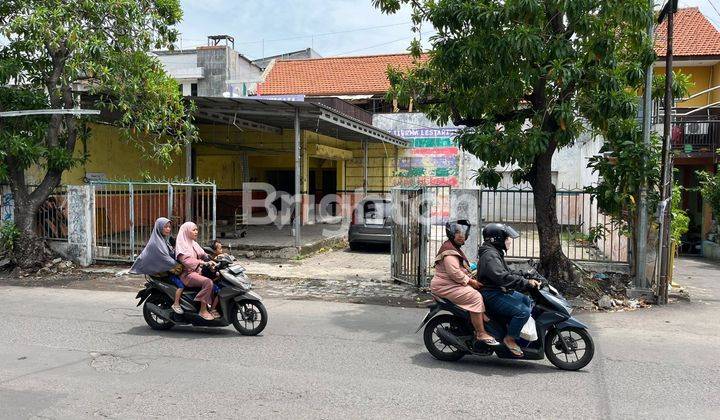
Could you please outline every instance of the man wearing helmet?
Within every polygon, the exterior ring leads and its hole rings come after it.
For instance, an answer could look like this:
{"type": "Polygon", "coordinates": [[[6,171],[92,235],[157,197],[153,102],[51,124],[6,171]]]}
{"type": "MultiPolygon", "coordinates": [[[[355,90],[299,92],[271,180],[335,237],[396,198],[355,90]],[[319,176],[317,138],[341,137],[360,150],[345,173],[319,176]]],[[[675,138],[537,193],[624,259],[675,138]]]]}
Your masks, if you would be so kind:
{"type": "Polygon", "coordinates": [[[525,273],[509,269],[504,259],[505,253],[511,245],[513,239],[519,238],[519,234],[512,227],[497,223],[487,224],[483,230],[484,244],[479,248],[478,278],[483,285],[481,291],[486,305],[491,313],[509,320],[507,336],[502,340],[506,347],[517,357],[522,357],[523,353],[515,341],[520,335],[521,329],[531,315],[531,300],[525,295],[520,292],[539,287],[540,283],[536,280],[527,278],[525,273]]]}
{"type": "Polygon", "coordinates": [[[430,283],[430,288],[435,295],[445,298],[462,308],[470,312],[471,321],[476,331],[476,342],[491,346],[497,346],[501,344],[485,331],[483,316],[485,310],[482,295],[478,291],[480,284],[470,274],[469,262],[461,248],[469,236],[470,224],[467,220],[459,220],[454,222],[447,222],[445,228],[448,239],[441,247],[435,259],[435,274],[430,283]]]}

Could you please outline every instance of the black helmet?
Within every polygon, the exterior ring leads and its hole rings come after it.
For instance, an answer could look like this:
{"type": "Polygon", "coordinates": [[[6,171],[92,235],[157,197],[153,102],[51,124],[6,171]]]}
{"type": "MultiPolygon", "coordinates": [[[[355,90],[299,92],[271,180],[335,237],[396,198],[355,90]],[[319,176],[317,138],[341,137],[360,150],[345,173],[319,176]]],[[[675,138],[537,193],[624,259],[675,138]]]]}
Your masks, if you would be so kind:
{"type": "Polygon", "coordinates": [[[484,241],[488,241],[496,247],[506,250],[505,247],[505,241],[508,237],[514,239],[518,238],[521,235],[511,227],[504,224],[496,223],[492,223],[484,226],[482,233],[484,241]]]}
{"type": "Polygon", "coordinates": [[[469,236],[471,224],[468,220],[458,220],[456,221],[450,221],[446,222],[445,227],[446,235],[451,241],[455,239],[455,234],[459,231],[464,233],[465,238],[466,240],[469,236]]]}

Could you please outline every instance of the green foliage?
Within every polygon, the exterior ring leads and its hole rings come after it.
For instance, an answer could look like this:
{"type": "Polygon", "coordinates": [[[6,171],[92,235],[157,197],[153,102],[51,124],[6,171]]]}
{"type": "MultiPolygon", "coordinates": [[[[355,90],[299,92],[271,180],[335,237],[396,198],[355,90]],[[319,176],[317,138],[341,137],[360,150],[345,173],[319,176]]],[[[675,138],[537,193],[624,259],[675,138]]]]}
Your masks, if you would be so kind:
{"type": "MultiPolygon", "coordinates": [[[[648,197],[647,211],[650,215],[656,207],[660,197],[658,186],[660,181],[661,155],[661,138],[653,132],[650,146],[643,145],[642,130],[637,122],[628,120],[611,122],[603,133],[605,141],[600,153],[604,155],[592,157],[587,165],[600,176],[598,184],[587,189],[597,201],[600,209],[613,218],[614,223],[630,236],[634,235],[634,228],[638,210],[640,186],[646,185],[648,197]]],[[[673,86],[673,95],[677,98],[687,97],[693,84],[690,75],[674,71],[673,86]]],[[[665,87],[665,75],[653,77],[652,99],[660,100],[664,97],[665,87]]],[[[680,227],[683,214],[678,213],[678,227],[680,227]]]]}
{"type": "Polygon", "coordinates": [[[720,219],[720,171],[714,174],[706,171],[698,171],[697,174],[700,181],[700,191],[703,199],[710,207],[716,219],[720,219]]]}
{"type": "Polygon", "coordinates": [[[673,187],[672,194],[671,216],[670,231],[670,236],[672,240],[679,244],[681,242],[681,238],[689,229],[690,219],[682,208],[682,192],[684,188],[676,182],[675,182],[673,187]]]}
{"type": "Polygon", "coordinates": [[[20,235],[19,231],[16,227],[13,222],[7,221],[0,224],[0,250],[8,251],[12,251],[16,240],[17,240],[20,235]]]}
{"type": "MultiPolygon", "coordinates": [[[[488,168],[477,177],[480,182],[497,180],[486,171],[511,165],[519,167],[527,180],[532,182],[539,157],[572,144],[588,125],[603,135],[617,136],[633,132],[637,110],[636,92],[642,87],[644,70],[655,58],[651,40],[645,32],[651,16],[647,0],[606,1],[588,0],[561,1],[547,0],[473,0],[459,1],[374,0],[373,4],[386,13],[394,13],[404,4],[410,4],[416,29],[424,22],[429,22],[438,32],[430,40],[432,46],[425,61],[419,60],[417,67],[408,71],[390,70],[391,96],[402,102],[413,100],[427,116],[442,126],[449,121],[466,128],[460,130],[457,139],[460,146],[480,158],[488,168]]],[[[418,44],[412,44],[410,51],[420,58],[418,44]]]]}
{"type": "MultiPolygon", "coordinates": [[[[593,195],[601,210],[614,218],[616,222],[632,224],[637,208],[638,200],[637,196],[641,186],[646,182],[648,186],[648,203],[657,203],[659,199],[659,192],[657,188],[660,179],[661,143],[659,136],[653,134],[650,146],[645,146],[642,140],[642,131],[637,125],[628,123],[623,127],[613,127],[612,130],[617,130],[611,138],[618,140],[605,142],[600,151],[603,154],[590,158],[588,166],[600,175],[600,181],[595,185],[585,189],[593,195]]],[[[651,204],[647,207],[652,210],[655,205],[651,204]]]]}
{"type": "MultiPolygon", "coordinates": [[[[674,99],[688,98],[690,89],[694,86],[694,82],[692,80],[692,75],[683,73],[679,71],[673,71],[672,90],[674,99]]],[[[664,100],[665,92],[666,77],[663,73],[663,75],[654,76],[652,83],[652,97],[656,100],[664,100]]]]}
{"type": "MultiPolygon", "coordinates": [[[[114,123],[150,157],[168,162],[184,143],[195,140],[197,135],[190,117],[192,110],[185,105],[178,92],[176,83],[165,73],[157,59],[147,53],[152,49],[171,48],[178,36],[174,26],[181,20],[182,14],[178,0],[3,0],[0,4],[0,35],[6,40],[0,48],[0,87],[0,110],[75,108],[81,105],[78,90],[84,91],[82,108],[102,108],[118,118],[114,123]]],[[[83,158],[75,156],[75,144],[88,138],[87,120],[78,116],[51,116],[2,119],[0,123],[0,176],[17,181],[28,167],[37,166],[45,170],[50,183],[59,180],[60,174],[81,162],[83,158]]],[[[33,197],[33,201],[41,203],[44,197],[33,197]]]]}

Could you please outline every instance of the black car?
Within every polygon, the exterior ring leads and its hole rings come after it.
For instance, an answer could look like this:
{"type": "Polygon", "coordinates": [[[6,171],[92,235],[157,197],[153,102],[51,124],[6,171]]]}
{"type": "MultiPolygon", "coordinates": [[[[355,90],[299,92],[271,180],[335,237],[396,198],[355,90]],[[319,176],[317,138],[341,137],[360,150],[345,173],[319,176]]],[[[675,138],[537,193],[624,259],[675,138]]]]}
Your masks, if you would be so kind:
{"type": "Polygon", "coordinates": [[[348,238],[351,250],[358,249],[359,245],[372,244],[390,245],[391,237],[391,204],[388,199],[373,198],[371,199],[365,199],[358,203],[353,213],[351,224],[349,228],[348,238]]]}

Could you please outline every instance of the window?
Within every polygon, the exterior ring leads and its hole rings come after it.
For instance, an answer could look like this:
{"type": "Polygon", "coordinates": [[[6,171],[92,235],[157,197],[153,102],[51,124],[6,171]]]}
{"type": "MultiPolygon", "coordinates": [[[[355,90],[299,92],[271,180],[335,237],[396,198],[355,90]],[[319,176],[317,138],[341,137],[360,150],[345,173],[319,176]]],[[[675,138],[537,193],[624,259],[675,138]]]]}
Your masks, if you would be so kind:
{"type": "Polygon", "coordinates": [[[192,83],[191,86],[191,96],[197,96],[198,94],[198,87],[197,83],[192,83]]]}
{"type": "Polygon", "coordinates": [[[363,215],[365,219],[370,218],[376,218],[381,220],[390,216],[391,212],[391,205],[389,201],[385,200],[371,200],[363,203],[363,215]]]}
{"type": "Polygon", "coordinates": [[[178,85],[178,90],[181,96],[183,96],[183,84],[181,83],[179,84],[178,85]]]}

